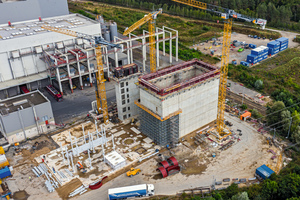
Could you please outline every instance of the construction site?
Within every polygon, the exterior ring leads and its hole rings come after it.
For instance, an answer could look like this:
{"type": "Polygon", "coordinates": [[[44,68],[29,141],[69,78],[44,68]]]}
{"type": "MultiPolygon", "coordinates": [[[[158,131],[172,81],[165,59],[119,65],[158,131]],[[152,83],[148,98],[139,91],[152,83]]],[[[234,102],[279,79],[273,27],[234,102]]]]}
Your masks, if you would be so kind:
{"type": "MultiPolygon", "coordinates": [[[[195,59],[183,61],[178,58],[178,40],[181,32],[170,27],[155,27],[155,21],[162,13],[162,8],[148,14],[121,33],[115,22],[107,21],[100,15],[93,20],[80,14],[70,14],[65,2],[57,2],[62,8],[51,15],[41,8],[40,13],[32,13],[32,17],[23,18],[13,17],[15,21],[1,22],[0,29],[0,125],[1,139],[0,158],[1,198],[20,200],[27,199],[117,199],[141,196],[149,197],[153,195],[208,194],[214,190],[221,190],[234,183],[241,187],[257,184],[275,174],[292,160],[282,153],[286,142],[275,139],[269,129],[264,128],[263,124],[251,117],[251,113],[247,111],[237,114],[236,105],[229,105],[226,95],[228,67],[230,51],[232,20],[232,12],[224,16],[224,25],[221,63],[214,65],[195,59]],[[87,95],[81,91],[72,95],[76,88],[83,90],[93,90],[93,99],[82,116],[71,119],[71,123],[61,124],[55,121],[56,114],[51,110],[58,104],[70,104],[69,98],[73,95],[75,99],[87,95]],[[147,30],[143,30],[143,35],[135,35],[134,31],[145,24],[149,25],[147,30]],[[173,46],[176,52],[165,53],[166,42],[173,46]],[[108,86],[112,87],[114,102],[109,100],[108,86]],[[142,56],[140,60],[134,58],[135,51],[142,56]],[[163,44],[163,51],[159,50],[159,43],[163,44]]],[[[28,2],[0,2],[0,10],[6,6],[17,11],[22,6],[28,6],[37,0],[28,0],[28,2]],[[5,4],[16,4],[15,9],[5,4]]],[[[199,6],[185,1],[175,0],[180,3],[195,7],[199,6]]],[[[256,23],[264,28],[266,19],[256,23]]],[[[206,10],[211,8],[201,7],[206,10]]]]}

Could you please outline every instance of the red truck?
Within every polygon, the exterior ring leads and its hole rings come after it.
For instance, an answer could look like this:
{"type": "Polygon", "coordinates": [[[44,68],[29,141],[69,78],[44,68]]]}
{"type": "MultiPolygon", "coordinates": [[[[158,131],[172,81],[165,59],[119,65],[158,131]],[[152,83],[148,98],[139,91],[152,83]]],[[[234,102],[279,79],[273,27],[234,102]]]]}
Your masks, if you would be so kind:
{"type": "Polygon", "coordinates": [[[46,89],[58,102],[63,100],[62,96],[56,89],[53,85],[50,85],[46,86],[46,89]]]}

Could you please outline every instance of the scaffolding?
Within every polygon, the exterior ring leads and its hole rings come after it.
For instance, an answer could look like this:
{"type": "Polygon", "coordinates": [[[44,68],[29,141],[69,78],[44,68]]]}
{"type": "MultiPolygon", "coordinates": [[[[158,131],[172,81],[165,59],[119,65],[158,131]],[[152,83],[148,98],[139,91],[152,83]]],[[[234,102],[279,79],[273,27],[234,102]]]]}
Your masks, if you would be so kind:
{"type": "Polygon", "coordinates": [[[140,129],[143,133],[153,140],[156,144],[161,145],[165,145],[170,144],[174,145],[178,142],[179,138],[179,126],[178,128],[179,120],[179,114],[176,115],[171,117],[166,120],[160,120],[155,117],[146,111],[140,108],[139,111],[139,116],[141,124],[140,129]]]}

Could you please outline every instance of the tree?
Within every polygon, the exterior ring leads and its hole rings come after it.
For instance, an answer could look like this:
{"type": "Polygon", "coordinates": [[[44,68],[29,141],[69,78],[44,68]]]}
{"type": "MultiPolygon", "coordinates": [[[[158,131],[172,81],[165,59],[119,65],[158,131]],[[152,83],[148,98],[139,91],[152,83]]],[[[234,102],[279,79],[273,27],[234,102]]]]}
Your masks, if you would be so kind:
{"type": "Polygon", "coordinates": [[[285,175],[279,183],[279,195],[280,199],[285,199],[293,197],[299,197],[300,195],[300,175],[294,173],[290,173],[292,174],[285,175]]]}
{"type": "Polygon", "coordinates": [[[293,132],[292,133],[292,137],[293,141],[297,143],[300,142],[300,126],[297,126],[296,130],[293,132]]]}
{"type": "Polygon", "coordinates": [[[278,101],[276,102],[275,102],[271,108],[267,110],[267,115],[268,113],[267,120],[268,124],[270,125],[278,122],[281,121],[281,114],[280,110],[283,110],[285,107],[284,103],[282,101],[278,101]]]}
{"type": "Polygon", "coordinates": [[[263,88],[263,81],[260,79],[256,80],[256,81],[254,85],[257,90],[259,90],[263,88]]]}
{"type": "Polygon", "coordinates": [[[267,10],[267,5],[264,3],[260,4],[259,4],[257,8],[257,13],[260,18],[265,19],[266,19],[267,13],[268,15],[267,10]]]}
{"type": "Polygon", "coordinates": [[[251,115],[252,117],[258,119],[256,118],[260,118],[263,116],[255,109],[253,109],[251,113],[251,115]]]}
{"type": "Polygon", "coordinates": [[[241,192],[243,193],[239,193],[233,196],[232,196],[231,200],[249,200],[248,193],[246,192],[241,192]]]}
{"type": "Polygon", "coordinates": [[[262,185],[262,190],[261,194],[267,199],[275,199],[277,195],[279,187],[277,182],[275,181],[273,181],[269,179],[268,179],[264,181],[262,185]]]}
{"type": "Polygon", "coordinates": [[[283,126],[282,128],[285,133],[287,134],[289,130],[290,127],[291,117],[290,111],[286,110],[282,110],[284,111],[281,111],[281,122],[282,120],[281,126],[283,126]]]}

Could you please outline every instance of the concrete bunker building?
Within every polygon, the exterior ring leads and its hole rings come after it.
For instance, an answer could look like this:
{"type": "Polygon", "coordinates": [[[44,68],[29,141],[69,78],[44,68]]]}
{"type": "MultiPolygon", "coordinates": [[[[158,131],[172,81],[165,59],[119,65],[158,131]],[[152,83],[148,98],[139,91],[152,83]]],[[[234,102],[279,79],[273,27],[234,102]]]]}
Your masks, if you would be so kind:
{"type": "Polygon", "coordinates": [[[217,116],[218,93],[219,77],[219,69],[211,65],[196,59],[149,74],[139,77],[139,83],[140,98],[134,102],[140,109],[140,131],[152,139],[158,144],[163,145],[177,143],[179,138],[184,136],[215,120],[217,116]]]}
{"type": "Polygon", "coordinates": [[[39,91],[36,91],[10,98],[0,101],[0,131],[10,144],[24,140],[27,138],[30,138],[46,132],[52,128],[54,128],[55,122],[50,101],[39,91]]]}

